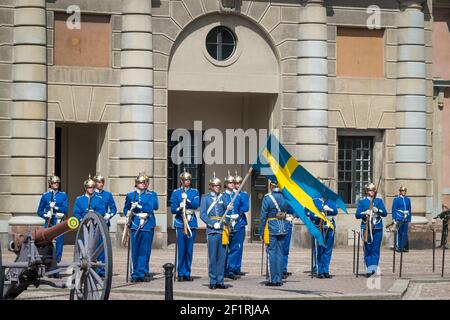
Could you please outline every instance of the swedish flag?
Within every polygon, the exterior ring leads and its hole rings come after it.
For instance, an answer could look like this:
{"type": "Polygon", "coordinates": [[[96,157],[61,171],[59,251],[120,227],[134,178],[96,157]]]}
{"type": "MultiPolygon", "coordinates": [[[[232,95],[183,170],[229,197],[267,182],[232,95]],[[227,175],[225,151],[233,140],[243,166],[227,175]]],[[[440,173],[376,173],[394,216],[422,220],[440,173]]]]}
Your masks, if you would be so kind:
{"type": "Polygon", "coordinates": [[[273,181],[276,180],[281,191],[295,212],[297,212],[311,234],[324,246],[323,237],[318,229],[305,214],[304,208],[308,209],[321,219],[325,221],[330,228],[334,228],[330,221],[326,218],[324,214],[318,210],[313,201],[314,198],[321,198],[333,200],[346,214],[348,212],[342,199],[334,192],[318,180],[299,164],[279,142],[275,136],[271,134],[268,139],[265,145],[260,152],[256,161],[253,165],[254,169],[259,171],[273,181]]]}

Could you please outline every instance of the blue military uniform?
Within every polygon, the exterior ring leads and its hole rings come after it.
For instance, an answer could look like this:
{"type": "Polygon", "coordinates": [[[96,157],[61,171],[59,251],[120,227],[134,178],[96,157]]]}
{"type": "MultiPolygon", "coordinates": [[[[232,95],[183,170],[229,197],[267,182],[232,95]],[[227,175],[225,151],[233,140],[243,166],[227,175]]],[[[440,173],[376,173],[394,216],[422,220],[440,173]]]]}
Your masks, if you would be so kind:
{"type": "MultiPolygon", "coordinates": [[[[203,195],[201,199],[200,210],[200,215],[201,219],[207,226],[207,236],[208,258],[208,269],[210,281],[210,286],[223,285],[226,254],[226,247],[222,245],[222,240],[223,224],[221,224],[220,229],[215,229],[214,224],[220,220],[225,213],[228,205],[230,203],[229,198],[221,194],[217,194],[211,191],[210,193],[203,195]]],[[[225,222],[228,223],[227,219],[225,222]]]]}
{"type": "Polygon", "coordinates": [[[334,240],[336,229],[336,225],[333,217],[338,214],[337,206],[335,202],[331,200],[327,200],[326,202],[321,198],[314,198],[313,200],[316,207],[319,211],[324,213],[327,218],[331,217],[331,222],[334,227],[334,231],[322,220],[309,210],[305,208],[305,212],[317,226],[322,225],[322,235],[325,243],[325,247],[317,245],[317,240],[315,247],[316,257],[313,268],[315,272],[320,275],[324,275],[329,276],[329,266],[331,261],[332,253],[334,245],[334,240]],[[331,210],[323,210],[326,204],[331,210]]]}
{"type": "Polygon", "coordinates": [[[101,198],[104,208],[101,212],[97,212],[104,216],[108,213],[109,213],[111,218],[105,221],[109,229],[110,225],[110,220],[113,217],[116,215],[117,211],[116,205],[113,197],[112,193],[105,190],[95,190],[95,195],[101,198]]]}
{"type": "MultiPolygon", "coordinates": [[[[230,227],[229,244],[227,248],[226,256],[225,269],[225,277],[229,277],[233,278],[239,273],[240,269],[239,261],[241,252],[241,247],[245,237],[245,227],[246,223],[245,212],[248,211],[248,206],[246,209],[241,193],[236,198],[233,204],[233,214],[239,215],[238,220],[232,221],[230,227]],[[242,217],[241,212],[244,213],[244,218],[242,217]]],[[[223,196],[227,198],[228,202],[230,202],[235,195],[235,191],[231,192],[230,190],[225,190],[223,196]]]]}
{"type": "MultiPolygon", "coordinates": [[[[239,217],[233,230],[237,230],[234,236],[237,240],[237,252],[235,260],[235,266],[233,270],[234,273],[237,274],[241,273],[242,260],[243,256],[243,250],[246,231],[246,227],[248,224],[246,215],[249,210],[249,197],[246,191],[241,191],[239,195],[240,199],[238,205],[235,210],[239,217]]],[[[230,264],[233,266],[234,263],[230,264]]]]}
{"type": "Polygon", "coordinates": [[[175,215],[174,226],[176,229],[178,251],[177,262],[177,269],[178,277],[190,278],[194,244],[198,225],[197,218],[194,210],[196,210],[199,206],[200,199],[198,190],[193,188],[187,188],[185,192],[187,196],[186,201],[186,217],[190,231],[187,235],[183,234],[184,224],[182,214],[184,210],[178,206],[183,202],[182,194],[184,189],[181,187],[172,192],[171,199],[171,212],[175,215]]]}
{"type": "MultiPolygon", "coordinates": [[[[383,224],[382,217],[387,217],[387,212],[384,205],[383,201],[379,198],[375,198],[373,207],[379,211],[375,213],[372,220],[372,237],[370,234],[370,228],[369,231],[368,242],[364,244],[364,252],[366,268],[366,273],[376,273],[378,268],[383,231],[383,224]]],[[[369,197],[362,197],[359,202],[356,213],[356,218],[361,220],[361,234],[363,237],[365,230],[366,226],[366,215],[363,213],[368,210],[370,206],[370,201],[371,201],[369,197]]]]}
{"type": "Polygon", "coordinates": [[[406,196],[399,195],[394,198],[392,206],[392,214],[394,222],[401,222],[397,226],[396,250],[400,250],[405,249],[408,242],[408,226],[411,221],[411,203],[410,198],[406,196]]]}
{"type": "Polygon", "coordinates": [[[265,228],[266,223],[268,224],[269,236],[270,241],[267,249],[269,269],[270,284],[277,285],[282,285],[283,267],[284,263],[283,252],[285,238],[288,232],[289,222],[284,219],[277,219],[276,217],[277,213],[282,212],[298,216],[293,211],[291,207],[280,191],[278,189],[274,189],[271,193],[266,194],[263,198],[259,229],[261,233],[260,236],[264,235],[262,233],[265,228]]]}
{"type": "MultiPolygon", "coordinates": [[[[98,213],[105,217],[106,213],[110,215],[109,219],[106,220],[106,223],[109,230],[110,226],[110,219],[116,215],[117,211],[117,210],[114,199],[111,192],[110,192],[103,190],[95,190],[95,195],[100,198],[101,198],[103,205],[104,209],[99,212],[98,213]]],[[[105,257],[104,250],[99,254],[98,258],[98,262],[99,261],[103,263],[105,262],[105,257]]],[[[105,273],[104,268],[99,268],[96,271],[100,276],[104,276],[105,273]]],[[[102,239],[100,239],[99,244],[100,246],[102,243],[102,239]]]]}
{"type": "Polygon", "coordinates": [[[154,214],[154,211],[158,210],[158,201],[156,193],[148,190],[141,191],[136,189],[136,190],[127,194],[126,197],[123,212],[128,215],[132,205],[132,202],[137,202],[138,204],[134,211],[131,228],[131,253],[132,257],[131,270],[131,276],[133,280],[142,281],[149,272],[149,263],[151,252],[152,244],[156,222],[154,214]],[[148,214],[146,219],[141,219],[136,215],[140,213],[146,213],[148,214]]]}
{"type": "MultiPolygon", "coordinates": [[[[40,201],[37,212],[38,215],[46,221],[44,227],[47,228],[53,226],[59,222],[56,216],[57,213],[62,213],[67,214],[68,210],[68,200],[67,196],[65,192],[57,191],[48,191],[42,195],[40,201]],[[50,203],[55,201],[55,205],[53,209],[54,214],[50,221],[50,225],[48,225],[48,218],[44,217],[45,214],[50,211],[50,203]]],[[[60,262],[62,257],[64,238],[64,234],[56,238],[56,256],[57,262],[60,262]]]]}
{"type": "Polygon", "coordinates": [[[99,197],[94,193],[93,193],[89,203],[89,196],[86,194],[77,197],[74,204],[73,212],[73,216],[75,217],[81,222],[86,214],[90,211],[96,212],[101,214],[104,210],[104,206],[101,198],[99,197]]]}

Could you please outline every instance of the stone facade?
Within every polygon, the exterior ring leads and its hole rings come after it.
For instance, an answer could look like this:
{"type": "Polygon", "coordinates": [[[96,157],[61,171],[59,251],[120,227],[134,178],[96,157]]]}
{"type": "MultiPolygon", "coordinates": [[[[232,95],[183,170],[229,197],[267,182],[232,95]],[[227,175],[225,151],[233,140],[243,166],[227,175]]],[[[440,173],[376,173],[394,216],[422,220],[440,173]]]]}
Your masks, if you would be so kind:
{"type": "MultiPolygon", "coordinates": [[[[432,1],[414,0],[389,1],[305,0],[295,1],[151,0],[104,1],[82,0],[5,0],[0,5],[0,234],[4,242],[16,225],[38,225],[42,223],[35,213],[40,194],[46,190],[46,177],[55,171],[55,132],[57,125],[82,123],[104,126],[103,139],[98,141],[97,170],[107,177],[107,187],[114,193],[119,210],[123,208],[124,196],[131,188],[134,176],[143,170],[151,177],[150,188],[158,192],[160,205],[157,215],[159,245],[165,245],[171,219],[167,217],[167,131],[169,127],[169,91],[204,91],[239,94],[253,93],[270,95],[271,106],[267,128],[280,130],[281,141],[311,173],[329,180],[332,188],[337,189],[338,135],[369,135],[375,137],[373,179],[382,175],[381,195],[389,209],[400,184],[406,184],[413,201],[415,217],[429,219],[438,212],[443,198],[436,188],[443,169],[441,159],[433,155],[435,139],[443,139],[436,123],[436,103],[433,99],[432,48],[432,1]],[[110,66],[101,68],[55,65],[54,60],[55,12],[65,12],[72,4],[81,8],[81,27],[84,14],[101,14],[111,17],[110,66]],[[383,78],[337,77],[337,34],[340,27],[365,27],[371,14],[366,10],[371,4],[380,7],[380,26],[384,33],[383,78]],[[190,56],[176,56],[183,48],[182,43],[197,31],[221,23],[228,25],[249,41],[238,48],[235,66],[242,60],[245,64],[238,67],[209,63],[205,58],[196,71],[199,81],[186,81],[182,76],[188,69],[190,56]],[[246,52],[258,44],[250,39],[261,41],[261,57],[257,53],[247,64],[246,52]],[[251,60],[262,65],[270,61],[266,74],[251,69],[251,60]],[[201,85],[202,77],[211,77],[201,85]],[[215,77],[217,71],[223,78],[215,77]]],[[[338,217],[339,243],[346,244],[358,222],[351,215],[338,217]]],[[[114,233],[120,219],[115,219],[112,229],[114,233]]]]}

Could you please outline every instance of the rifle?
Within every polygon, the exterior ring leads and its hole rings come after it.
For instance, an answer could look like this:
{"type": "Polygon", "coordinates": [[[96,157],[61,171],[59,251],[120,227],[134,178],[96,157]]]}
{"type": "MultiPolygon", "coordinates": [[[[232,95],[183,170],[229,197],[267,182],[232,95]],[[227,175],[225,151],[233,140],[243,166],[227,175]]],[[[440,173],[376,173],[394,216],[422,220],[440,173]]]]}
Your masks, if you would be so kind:
{"type": "MultiPolygon", "coordinates": [[[[130,211],[129,215],[127,216],[127,220],[122,237],[122,244],[127,247],[127,264],[126,279],[127,284],[129,279],[129,274],[130,254],[130,239],[131,235],[130,231],[132,222],[132,219],[134,215],[134,211],[133,207],[130,211]]],[[[134,203],[136,199],[137,192],[135,191],[133,199],[134,203]]]]}
{"type": "MultiPolygon", "coordinates": [[[[51,214],[49,218],[48,219],[47,223],[47,227],[50,227],[51,225],[51,221],[53,217],[54,213],[54,211],[53,207],[50,207],[50,210],[51,214]]],[[[52,188],[51,202],[54,202],[54,192],[52,188]]]]}
{"type": "Polygon", "coordinates": [[[374,200],[376,199],[378,191],[382,176],[380,174],[380,177],[378,181],[377,187],[375,191],[374,195],[370,202],[369,210],[369,214],[370,215],[366,216],[366,226],[364,236],[364,242],[367,243],[368,243],[368,230],[369,228],[372,229],[372,220],[373,214],[374,200]]]}
{"type": "MultiPolygon", "coordinates": [[[[127,217],[127,219],[124,230],[122,236],[122,244],[129,247],[129,238],[132,221],[132,220],[134,216],[134,209],[132,208],[129,213],[127,217]]],[[[133,202],[135,202],[137,192],[135,191],[134,195],[133,202]]]]}
{"type": "MultiPolygon", "coordinates": [[[[189,227],[188,222],[186,216],[186,206],[187,198],[183,198],[183,203],[184,205],[182,209],[183,228],[183,234],[188,236],[189,238],[192,237],[192,233],[189,227]]],[[[186,189],[183,185],[183,193],[186,193],[186,189]]]]}

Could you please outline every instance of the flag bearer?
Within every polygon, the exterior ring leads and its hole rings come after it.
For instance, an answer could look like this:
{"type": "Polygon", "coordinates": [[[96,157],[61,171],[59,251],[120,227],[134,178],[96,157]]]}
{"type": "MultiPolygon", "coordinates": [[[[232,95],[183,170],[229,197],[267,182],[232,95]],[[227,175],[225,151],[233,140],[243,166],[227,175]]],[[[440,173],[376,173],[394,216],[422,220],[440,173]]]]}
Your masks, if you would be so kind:
{"type": "Polygon", "coordinates": [[[260,219],[260,224],[259,228],[260,232],[263,230],[264,234],[259,233],[262,240],[269,238],[268,248],[267,249],[269,268],[269,280],[266,284],[266,286],[282,286],[283,268],[284,261],[283,256],[283,246],[287,231],[289,221],[286,220],[287,215],[296,215],[278,187],[277,182],[271,182],[270,185],[271,192],[265,195],[262,202],[262,209],[260,219]]]}
{"type": "Polygon", "coordinates": [[[366,197],[361,198],[358,204],[356,214],[356,218],[361,220],[361,235],[364,241],[366,227],[368,227],[368,234],[367,241],[364,242],[364,256],[366,268],[366,276],[369,277],[377,272],[378,268],[383,231],[383,224],[382,217],[387,217],[387,212],[381,198],[375,198],[376,188],[373,183],[368,183],[365,187],[366,193],[366,197]],[[368,223],[367,218],[372,215],[372,219],[368,223]],[[373,200],[373,208],[370,210],[371,203],[373,200]]]}
{"type": "Polygon", "coordinates": [[[191,188],[191,181],[192,177],[190,173],[185,170],[180,176],[180,187],[172,192],[171,199],[171,212],[175,215],[174,226],[176,230],[177,242],[177,275],[178,281],[193,281],[191,274],[191,266],[192,262],[194,245],[198,223],[195,211],[199,206],[200,199],[198,190],[194,188],[191,188]],[[184,225],[183,212],[183,207],[185,211],[186,226],[184,225]],[[183,231],[186,230],[186,235],[183,231]]]}

